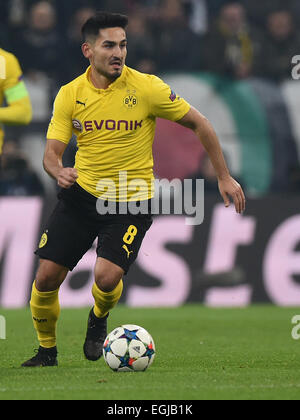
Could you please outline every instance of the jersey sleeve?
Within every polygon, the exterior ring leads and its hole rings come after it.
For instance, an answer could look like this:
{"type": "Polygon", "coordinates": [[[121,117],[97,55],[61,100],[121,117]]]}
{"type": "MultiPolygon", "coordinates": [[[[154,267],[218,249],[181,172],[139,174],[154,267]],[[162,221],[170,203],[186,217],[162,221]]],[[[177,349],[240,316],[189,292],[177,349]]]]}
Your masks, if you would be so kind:
{"type": "Polygon", "coordinates": [[[23,75],[18,59],[12,54],[7,54],[5,58],[6,65],[5,78],[3,85],[3,92],[7,103],[10,104],[23,99],[29,96],[25,84],[22,79],[23,75]]]}
{"type": "Polygon", "coordinates": [[[62,87],[58,93],[55,100],[53,110],[53,114],[48,128],[47,135],[47,139],[57,140],[67,144],[69,143],[72,136],[72,116],[73,108],[71,96],[67,90],[66,87],[62,87]]]}
{"type": "Polygon", "coordinates": [[[6,76],[4,81],[3,88],[4,91],[16,85],[21,79],[22,75],[22,71],[18,60],[13,54],[8,54],[8,52],[5,56],[5,76],[6,76]]]}
{"type": "Polygon", "coordinates": [[[153,75],[151,78],[150,107],[150,112],[151,116],[165,119],[176,122],[183,118],[189,111],[191,107],[185,100],[172,91],[171,87],[164,82],[159,78],[153,75]]]}

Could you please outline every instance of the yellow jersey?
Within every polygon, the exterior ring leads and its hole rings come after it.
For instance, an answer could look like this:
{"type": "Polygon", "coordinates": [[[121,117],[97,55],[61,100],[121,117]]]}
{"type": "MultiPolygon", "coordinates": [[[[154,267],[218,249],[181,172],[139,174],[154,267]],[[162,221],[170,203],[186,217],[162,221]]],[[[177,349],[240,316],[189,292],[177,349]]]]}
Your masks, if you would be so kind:
{"type": "Polygon", "coordinates": [[[0,48],[0,153],[1,155],[3,145],[4,131],[2,123],[4,121],[8,124],[27,124],[30,122],[32,114],[31,106],[27,90],[23,81],[22,80],[22,70],[16,57],[12,54],[0,48]],[[5,98],[8,107],[1,107],[5,98]],[[17,106],[10,107],[13,104],[17,106]]]}
{"type": "Polygon", "coordinates": [[[105,90],[95,88],[90,79],[91,67],[87,69],[86,73],[61,88],[55,100],[53,114],[47,134],[48,139],[59,140],[67,145],[74,134],[77,138],[77,150],[75,167],[78,173],[77,183],[85,190],[93,196],[112,201],[133,201],[146,200],[153,197],[153,156],[152,149],[157,117],[175,121],[182,119],[190,109],[190,105],[183,99],[176,95],[169,86],[156,76],[144,74],[125,66],[121,76],[105,90]]]}

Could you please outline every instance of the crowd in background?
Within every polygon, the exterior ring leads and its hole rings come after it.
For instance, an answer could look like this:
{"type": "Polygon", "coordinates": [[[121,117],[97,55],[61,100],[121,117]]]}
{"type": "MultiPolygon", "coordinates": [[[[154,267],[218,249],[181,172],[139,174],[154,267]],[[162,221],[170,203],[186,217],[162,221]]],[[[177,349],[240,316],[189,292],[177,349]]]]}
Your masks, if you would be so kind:
{"type": "Polygon", "coordinates": [[[20,60],[26,73],[44,72],[59,85],[67,82],[83,72],[87,64],[81,53],[81,27],[84,21],[97,10],[105,10],[129,14],[128,40],[129,44],[128,61],[129,65],[141,71],[160,74],[166,71],[197,71],[208,70],[239,79],[252,75],[265,77],[277,81],[290,76],[291,70],[291,58],[296,50],[300,51],[300,2],[296,0],[238,0],[234,2],[226,0],[53,0],[46,1],[27,0],[1,0],[1,30],[0,35],[1,43],[16,53],[20,60]]]}
{"type": "MultiPolygon", "coordinates": [[[[81,52],[81,25],[98,9],[129,14],[127,65],[143,72],[158,74],[181,71],[190,72],[208,71],[236,80],[245,79],[252,76],[265,78],[276,84],[287,78],[291,78],[292,65],[291,60],[295,53],[300,53],[300,0],[238,0],[233,2],[226,0],[51,0],[47,1],[27,0],[0,0],[1,9],[0,18],[0,46],[15,53],[21,63],[30,91],[35,97],[34,101],[36,109],[34,120],[35,128],[49,120],[49,109],[59,86],[70,81],[85,71],[88,64],[81,52]]],[[[11,147],[8,140],[7,150],[11,147]]],[[[36,186],[38,192],[40,187],[36,186]]]]}

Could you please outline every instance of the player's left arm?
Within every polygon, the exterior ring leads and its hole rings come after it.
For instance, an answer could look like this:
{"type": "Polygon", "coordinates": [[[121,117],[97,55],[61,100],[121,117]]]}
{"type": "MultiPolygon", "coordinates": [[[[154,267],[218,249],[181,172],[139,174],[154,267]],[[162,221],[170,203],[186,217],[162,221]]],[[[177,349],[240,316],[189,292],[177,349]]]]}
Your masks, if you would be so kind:
{"type": "Polygon", "coordinates": [[[29,99],[28,95],[20,99],[12,102],[8,104],[8,106],[0,108],[0,122],[7,125],[27,125],[31,122],[32,116],[32,111],[30,99],[29,99]]]}
{"type": "Polygon", "coordinates": [[[14,55],[10,54],[6,58],[6,76],[2,86],[3,91],[7,106],[0,108],[0,123],[8,125],[26,125],[30,123],[32,118],[32,108],[28,92],[22,77],[22,71],[17,59],[14,55]]]}
{"type": "Polygon", "coordinates": [[[191,107],[190,111],[180,120],[176,122],[182,125],[193,130],[202,143],[210,158],[216,172],[216,175],[218,179],[219,189],[224,201],[226,207],[230,207],[230,197],[233,199],[237,213],[241,213],[245,211],[246,201],[243,190],[240,184],[231,176],[224,157],[220,143],[214,129],[209,121],[197,110],[195,108],[191,107]]]}

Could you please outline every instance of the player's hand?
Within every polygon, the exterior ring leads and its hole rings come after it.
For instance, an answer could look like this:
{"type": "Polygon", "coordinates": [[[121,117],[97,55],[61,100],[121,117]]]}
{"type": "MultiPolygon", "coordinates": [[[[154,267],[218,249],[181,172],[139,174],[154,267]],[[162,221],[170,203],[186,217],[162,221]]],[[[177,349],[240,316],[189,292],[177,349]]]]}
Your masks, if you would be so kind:
{"type": "Polygon", "coordinates": [[[72,187],[75,183],[78,178],[78,174],[76,169],[74,168],[63,168],[59,171],[57,179],[58,183],[58,184],[61,188],[68,189],[72,187]]]}
{"type": "Polygon", "coordinates": [[[239,214],[244,213],[246,206],[246,201],[244,193],[241,185],[230,176],[226,178],[219,180],[219,189],[224,201],[226,207],[230,207],[230,198],[232,198],[235,205],[236,211],[239,214]]]}

